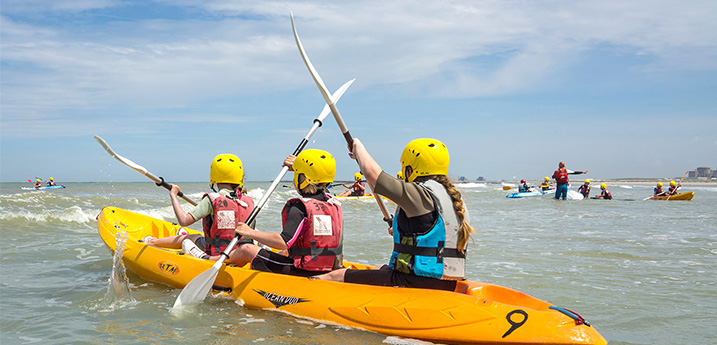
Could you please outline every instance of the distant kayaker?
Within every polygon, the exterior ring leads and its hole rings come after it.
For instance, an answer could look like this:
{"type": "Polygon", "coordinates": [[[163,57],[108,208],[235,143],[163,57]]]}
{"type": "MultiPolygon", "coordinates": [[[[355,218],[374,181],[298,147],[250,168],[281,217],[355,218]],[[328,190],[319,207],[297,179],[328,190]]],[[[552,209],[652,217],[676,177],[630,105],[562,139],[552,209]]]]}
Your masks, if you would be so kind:
{"type": "Polygon", "coordinates": [[[550,178],[546,176],[545,178],[544,176],[544,181],[539,187],[543,190],[541,191],[546,191],[550,189],[552,187],[550,183],[550,178]]]}
{"type": "Polygon", "coordinates": [[[559,164],[559,168],[556,170],[552,176],[556,181],[556,186],[555,199],[561,199],[565,200],[567,196],[568,186],[569,180],[567,175],[574,174],[584,174],[588,172],[587,170],[583,171],[575,171],[569,170],[565,168],[565,163],[561,161],[559,164]]]}
{"type": "MultiPolygon", "coordinates": [[[[185,254],[205,259],[216,261],[229,243],[235,237],[234,230],[238,223],[247,219],[254,206],[254,200],[249,196],[242,193],[244,179],[243,164],[237,156],[232,154],[220,154],[213,159],[210,168],[210,188],[215,192],[205,194],[196,207],[188,212],[183,209],[178,199],[179,187],[171,183],[170,197],[173,209],[179,225],[188,226],[203,218],[204,235],[181,233],[175,236],[156,239],[148,236],[143,241],[153,246],[177,249],[182,248],[185,254]]],[[[233,263],[230,256],[226,263],[233,263]]]]}
{"type": "Polygon", "coordinates": [[[47,181],[46,186],[55,186],[56,184],[53,177],[49,177],[51,178],[47,181]]]}
{"type": "Polygon", "coordinates": [[[354,184],[350,185],[343,183],[342,184],[344,187],[350,189],[345,191],[338,195],[343,197],[348,196],[363,196],[365,192],[365,185],[363,181],[362,183],[363,175],[360,173],[354,174],[355,180],[354,184]]]}
{"type": "Polygon", "coordinates": [[[350,156],[358,161],[367,181],[374,191],[394,201],[398,206],[390,232],[394,239],[393,251],[389,264],[373,270],[340,269],[314,278],[372,285],[438,289],[452,291],[456,289],[456,281],[464,279],[467,242],[475,231],[468,222],[467,210],[460,193],[447,177],[449,155],[446,146],[436,139],[417,139],[409,142],[403,151],[400,161],[405,180],[399,180],[384,172],[359,139],[354,138],[350,156]]]}
{"type": "Polygon", "coordinates": [[[287,250],[288,256],[251,244],[242,245],[239,250],[232,252],[232,262],[240,266],[250,263],[253,270],[300,276],[312,276],[343,267],[342,242],[342,209],[340,204],[334,197],[327,193],[326,189],[333,181],[336,169],[334,157],[326,151],[308,148],[295,157],[293,155],[286,158],[283,165],[294,171],[294,185],[301,197],[289,199],[282,210],[282,231],[270,233],[256,230],[244,223],[237,224],[235,232],[245,238],[252,239],[270,247],[281,250],[287,250]]]}
{"type": "Polygon", "coordinates": [[[528,186],[528,185],[525,179],[523,179],[519,182],[521,183],[518,187],[518,192],[521,193],[533,192],[534,190],[532,187],[528,186]]]}
{"type": "Polygon", "coordinates": [[[607,187],[605,183],[602,183],[600,186],[601,190],[601,194],[596,196],[595,198],[598,199],[602,198],[603,199],[608,200],[612,199],[612,196],[607,187]]]}
{"type": "Polygon", "coordinates": [[[587,179],[583,182],[585,183],[578,188],[578,192],[582,194],[585,199],[589,198],[590,188],[590,181],[591,180],[587,179]]]}
{"type": "Polygon", "coordinates": [[[37,179],[35,184],[34,187],[34,188],[38,189],[42,187],[41,179],[37,179]]]}
{"type": "Polygon", "coordinates": [[[674,195],[678,194],[678,190],[681,186],[681,183],[677,184],[676,183],[673,179],[671,182],[670,180],[670,186],[667,192],[667,195],[674,195]]]}
{"type": "Polygon", "coordinates": [[[663,192],[662,187],[663,187],[663,183],[659,181],[654,189],[653,197],[655,196],[659,196],[664,195],[665,192],[663,192]]]}

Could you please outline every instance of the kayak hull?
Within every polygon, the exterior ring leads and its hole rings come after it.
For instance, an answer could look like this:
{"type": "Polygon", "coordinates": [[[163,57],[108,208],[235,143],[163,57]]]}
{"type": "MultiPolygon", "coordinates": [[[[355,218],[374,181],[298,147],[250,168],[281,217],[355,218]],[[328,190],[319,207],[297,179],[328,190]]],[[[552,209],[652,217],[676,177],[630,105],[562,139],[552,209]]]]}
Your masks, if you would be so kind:
{"type": "Polygon", "coordinates": [[[666,200],[673,201],[683,200],[688,201],[693,199],[695,193],[694,191],[691,191],[687,192],[674,195],[672,195],[668,200],[668,195],[656,196],[651,199],[653,200],[666,200]]]}
{"type": "MultiPolygon", "coordinates": [[[[333,282],[255,271],[248,268],[224,265],[219,271],[214,287],[222,293],[241,301],[248,307],[283,311],[296,316],[363,329],[383,334],[444,343],[473,344],[606,344],[605,340],[596,330],[564,311],[555,310],[555,306],[514,290],[492,284],[470,281],[460,281],[455,292],[421,289],[373,286],[333,282]]],[[[159,248],[147,245],[137,240],[149,235],[159,237],[174,236],[180,226],[117,208],[105,207],[98,216],[98,233],[112,252],[116,249],[120,233],[127,233],[122,259],[126,266],[143,278],[178,288],[182,288],[197,275],[211,268],[213,262],[182,254],[181,251],[159,248]]],[[[345,266],[360,269],[371,269],[367,266],[345,262],[345,266]]],[[[199,233],[188,228],[189,233],[199,233]]]]}

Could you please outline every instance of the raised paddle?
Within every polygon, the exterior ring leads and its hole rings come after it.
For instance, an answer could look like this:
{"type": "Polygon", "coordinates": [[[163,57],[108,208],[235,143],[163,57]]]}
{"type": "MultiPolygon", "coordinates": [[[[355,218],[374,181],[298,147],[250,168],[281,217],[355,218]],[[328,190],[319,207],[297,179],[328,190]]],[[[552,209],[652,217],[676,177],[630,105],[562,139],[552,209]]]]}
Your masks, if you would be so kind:
{"type": "MultiPolygon", "coordinates": [[[[291,13],[291,19],[293,32],[297,46],[299,50],[303,60],[316,84],[325,101],[329,107],[351,151],[353,151],[353,139],[339,112],[334,103],[329,95],[328,90],[320,76],[310,61],[302,45],[296,30],[293,13],[291,13]]],[[[392,222],[392,218],[389,214],[383,201],[383,200],[379,194],[373,193],[374,196],[384,217],[384,219],[390,226],[392,222]]]]}
{"type": "MultiPolygon", "coordinates": [[[[170,184],[165,181],[162,177],[158,177],[145,169],[145,168],[126,158],[116,153],[108,144],[105,140],[100,137],[95,135],[94,137],[96,141],[100,143],[109,154],[124,164],[147,177],[151,180],[155,182],[157,186],[165,187],[167,190],[171,190],[170,184]]],[[[194,206],[198,204],[187,197],[180,191],[177,195],[194,206]]]]}
{"type": "Polygon", "coordinates": [[[509,190],[513,188],[513,187],[505,185],[502,186],[503,190],[509,190]]]}
{"type": "MultiPolygon", "coordinates": [[[[221,267],[231,251],[239,240],[239,236],[236,235],[221,254],[221,256],[210,269],[198,275],[189,282],[180,293],[175,302],[172,310],[176,310],[184,305],[199,302],[205,299],[211,289],[221,267]]],[[[249,223],[253,222],[258,214],[289,169],[287,166],[284,166],[267,191],[256,205],[244,223],[249,223]]],[[[327,116],[330,111],[327,104],[318,117],[314,120],[314,124],[291,155],[297,156],[308,143],[314,133],[322,124],[323,119],[327,116]]],[[[336,103],[352,83],[355,79],[346,83],[337,90],[331,98],[336,103]]]]}
{"type": "MultiPolygon", "coordinates": [[[[683,176],[684,177],[680,180],[679,185],[678,187],[677,185],[674,191],[675,195],[677,193],[677,189],[678,189],[680,185],[681,187],[681,183],[684,179],[688,175],[689,171],[683,176]]],[[[670,194],[667,198],[666,200],[669,201],[670,197],[674,194],[670,194]]]]}

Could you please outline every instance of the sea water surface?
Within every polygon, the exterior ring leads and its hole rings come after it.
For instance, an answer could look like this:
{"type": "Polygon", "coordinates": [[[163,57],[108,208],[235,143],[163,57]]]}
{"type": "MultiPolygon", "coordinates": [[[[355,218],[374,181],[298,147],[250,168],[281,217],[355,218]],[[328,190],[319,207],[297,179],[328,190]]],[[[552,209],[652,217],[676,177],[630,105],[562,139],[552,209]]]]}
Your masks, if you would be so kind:
{"type": "MultiPolygon", "coordinates": [[[[652,186],[619,184],[609,186],[616,200],[555,201],[549,196],[510,200],[498,184],[471,183],[458,186],[468,204],[472,224],[478,231],[468,251],[467,278],[506,286],[580,313],[612,344],[717,344],[717,185],[684,187],[697,193],[692,201],[642,201],[652,192],[652,186]]],[[[211,297],[187,315],[177,316],[169,312],[180,290],[145,280],[117,263],[98,235],[95,217],[104,206],[114,206],[174,222],[167,191],[148,183],[65,183],[66,189],[46,191],[22,191],[20,183],[0,183],[0,343],[5,344],[317,344],[410,344],[422,342],[307,320],[279,312],[245,307],[233,300],[211,297]]],[[[343,201],[345,229],[345,259],[368,264],[386,264],[392,247],[375,200],[343,201]]],[[[279,187],[258,217],[258,230],[280,231],[280,211],[286,199],[296,195],[292,189],[279,187]]],[[[197,201],[207,189],[207,183],[180,183],[184,192],[197,201]]],[[[269,182],[246,183],[250,194],[258,200],[265,191],[269,182]]]]}

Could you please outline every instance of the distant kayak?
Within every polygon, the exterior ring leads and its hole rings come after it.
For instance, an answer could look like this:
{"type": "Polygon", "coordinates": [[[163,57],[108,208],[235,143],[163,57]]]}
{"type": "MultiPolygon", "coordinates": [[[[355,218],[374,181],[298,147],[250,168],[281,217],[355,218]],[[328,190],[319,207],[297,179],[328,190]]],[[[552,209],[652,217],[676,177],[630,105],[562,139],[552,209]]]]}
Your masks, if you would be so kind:
{"type": "Polygon", "coordinates": [[[38,190],[57,189],[62,189],[66,188],[65,186],[61,185],[57,185],[53,186],[46,186],[37,188],[33,187],[21,187],[22,190],[38,190]]]}
{"type": "Polygon", "coordinates": [[[531,197],[540,196],[550,193],[546,191],[536,191],[534,192],[520,192],[508,194],[506,197],[509,198],[518,198],[531,197]]]}
{"type": "Polygon", "coordinates": [[[691,200],[694,196],[695,192],[693,191],[688,191],[690,192],[686,192],[670,196],[665,195],[657,196],[650,198],[653,200],[670,200],[668,201],[677,200],[691,200]]]}
{"type": "MultiPolygon", "coordinates": [[[[365,194],[361,196],[340,196],[334,195],[334,197],[341,201],[348,200],[364,200],[375,199],[374,195],[372,194],[365,194]]],[[[383,199],[388,200],[390,200],[383,196],[382,197],[383,199]]]]}

